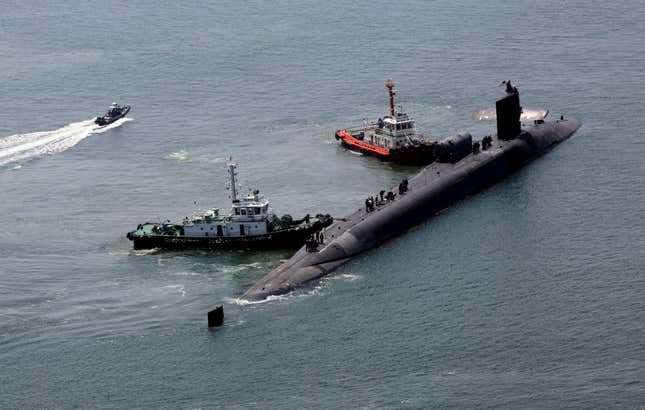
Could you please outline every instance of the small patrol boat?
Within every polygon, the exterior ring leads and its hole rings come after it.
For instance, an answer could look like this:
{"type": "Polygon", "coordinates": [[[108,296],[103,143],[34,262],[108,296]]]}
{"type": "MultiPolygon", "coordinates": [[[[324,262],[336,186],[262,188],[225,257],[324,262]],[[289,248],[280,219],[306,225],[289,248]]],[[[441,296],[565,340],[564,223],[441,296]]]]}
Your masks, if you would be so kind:
{"type": "Polygon", "coordinates": [[[181,224],[148,222],[138,225],[136,230],[127,233],[127,238],[134,242],[134,249],[149,249],[153,248],[172,249],[184,249],[261,248],[265,249],[276,248],[299,248],[308,241],[322,239],[317,233],[334,221],[330,215],[319,214],[314,217],[306,215],[301,219],[294,220],[290,215],[284,215],[280,218],[270,211],[268,199],[256,189],[247,195],[239,195],[236,179],[237,164],[230,161],[227,165],[230,180],[228,184],[231,191],[232,209],[229,214],[221,214],[219,209],[215,208],[186,217],[181,224]]]}
{"type": "Polygon", "coordinates": [[[106,115],[102,116],[98,116],[95,120],[95,123],[100,126],[108,125],[126,116],[129,112],[131,107],[129,105],[121,106],[114,102],[110,107],[110,108],[106,115]]]}
{"type": "Polygon", "coordinates": [[[433,143],[415,132],[415,121],[405,113],[396,111],[394,105],[394,84],[390,78],[385,85],[389,92],[389,114],[373,123],[366,122],[362,125],[339,130],[335,134],[336,140],[340,140],[343,146],[349,149],[378,157],[382,159],[399,163],[415,165],[426,165],[434,161],[433,143]]]}

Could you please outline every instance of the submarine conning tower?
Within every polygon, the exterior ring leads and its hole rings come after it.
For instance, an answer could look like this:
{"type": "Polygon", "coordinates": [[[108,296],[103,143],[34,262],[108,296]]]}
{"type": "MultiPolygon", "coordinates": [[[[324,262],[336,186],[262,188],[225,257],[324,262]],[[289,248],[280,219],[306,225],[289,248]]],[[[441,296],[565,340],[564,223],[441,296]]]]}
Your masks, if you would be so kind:
{"type": "Polygon", "coordinates": [[[520,118],[522,110],[519,99],[519,93],[517,88],[510,86],[510,81],[507,82],[507,95],[496,101],[497,132],[499,140],[510,140],[518,136],[521,132],[520,118]]]}

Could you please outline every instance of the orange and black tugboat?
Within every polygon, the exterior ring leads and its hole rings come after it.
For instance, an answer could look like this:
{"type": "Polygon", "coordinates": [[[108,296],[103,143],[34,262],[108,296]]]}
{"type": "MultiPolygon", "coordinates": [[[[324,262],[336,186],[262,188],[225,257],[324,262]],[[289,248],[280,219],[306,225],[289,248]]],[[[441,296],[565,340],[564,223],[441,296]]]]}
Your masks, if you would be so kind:
{"type": "Polygon", "coordinates": [[[362,126],[338,130],[335,135],[336,139],[341,141],[342,145],[352,150],[375,156],[385,160],[401,163],[419,165],[425,165],[434,161],[433,143],[415,132],[415,123],[413,119],[403,112],[396,112],[394,105],[394,83],[389,79],[385,84],[389,91],[389,100],[390,110],[389,115],[379,119],[376,123],[366,123],[362,126]]]}

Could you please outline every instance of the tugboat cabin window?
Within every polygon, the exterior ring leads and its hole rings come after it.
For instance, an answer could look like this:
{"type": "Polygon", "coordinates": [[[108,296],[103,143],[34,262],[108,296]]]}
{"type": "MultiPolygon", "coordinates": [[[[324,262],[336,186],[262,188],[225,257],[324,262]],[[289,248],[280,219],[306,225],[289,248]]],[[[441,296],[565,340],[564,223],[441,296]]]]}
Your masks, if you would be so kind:
{"type": "Polygon", "coordinates": [[[240,210],[239,208],[235,208],[235,214],[238,215],[240,214],[240,210]]]}
{"type": "Polygon", "coordinates": [[[259,215],[261,210],[261,208],[260,207],[256,207],[254,208],[255,212],[254,211],[255,215],[259,215]]]}
{"type": "Polygon", "coordinates": [[[241,215],[246,215],[247,213],[246,214],[246,209],[242,209],[241,211],[241,215]]]}

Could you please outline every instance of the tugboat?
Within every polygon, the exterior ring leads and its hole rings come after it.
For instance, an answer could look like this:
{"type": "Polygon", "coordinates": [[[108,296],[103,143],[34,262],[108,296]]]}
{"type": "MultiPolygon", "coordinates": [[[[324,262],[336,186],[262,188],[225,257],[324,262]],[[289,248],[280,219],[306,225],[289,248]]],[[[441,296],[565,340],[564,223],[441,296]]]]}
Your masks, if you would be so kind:
{"type": "Polygon", "coordinates": [[[422,135],[416,134],[415,129],[415,121],[405,113],[396,111],[394,105],[394,84],[390,78],[385,85],[389,92],[389,115],[379,119],[376,123],[365,124],[361,126],[338,130],[335,134],[336,140],[340,140],[343,146],[352,150],[376,156],[381,159],[405,164],[418,165],[426,165],[434,161],[433,145],[432,141],[426,141],[422,135]]]}
{"type": "Polygon", "coordinates": [[[115,102],[113,102],[107,114],[103,116],[99,116],[95,119],[95,123],[100,126],[108,125],[126,116],[130,110],[130,105],[120,106],[115,102]]]}
{"type": "Polygon", "coordinates": [[[224,215],[216,208],[187,217],[180,224],[147,222],[138,225],[136,230],[127,233],[126,237],[134,242],[134,249],[149,249],[153,248],[172,249],[185,249],[278,248],[299,248],[304,244],[323,239],[318,232],[333,222],[333,218],[329,215],[318,214],[314,217],[306,215],[301,219],[294,220],[289,214],[279,218],[269,210],[269,200],[256,189],[247,195],[238,195],[237,174],[237,164],[230,161],[227,165],[232,204],[232,213],[224,215]]]}

